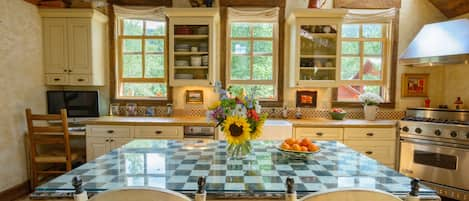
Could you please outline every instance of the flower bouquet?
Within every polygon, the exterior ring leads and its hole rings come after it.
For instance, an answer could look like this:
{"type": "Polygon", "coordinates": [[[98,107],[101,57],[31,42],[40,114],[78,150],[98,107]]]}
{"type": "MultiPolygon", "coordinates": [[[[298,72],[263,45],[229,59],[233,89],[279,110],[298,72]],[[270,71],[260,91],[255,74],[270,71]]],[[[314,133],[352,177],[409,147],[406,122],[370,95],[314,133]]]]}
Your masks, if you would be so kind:
{"type": "Polygon", "coordinates": [[[260,115],[261,107],[258,100],[254,99],[255,91],[254,89],[251,95],[246,95],[245,89],[235,89],[230,87],[226,90],[221,88],[221,85],[218,81],[215,85],[215,92],[219,93],[220,97],[220,100],[212,104],[208,109],[208,118],[217,121],[217,128],[219,125],[223,132],[228,143],[227,151],[230,158],[239,159],[246,157],[251,152],[252,148],[250,140],[257,139],[262,133],[262,129],[268,114],[260,115]]]}

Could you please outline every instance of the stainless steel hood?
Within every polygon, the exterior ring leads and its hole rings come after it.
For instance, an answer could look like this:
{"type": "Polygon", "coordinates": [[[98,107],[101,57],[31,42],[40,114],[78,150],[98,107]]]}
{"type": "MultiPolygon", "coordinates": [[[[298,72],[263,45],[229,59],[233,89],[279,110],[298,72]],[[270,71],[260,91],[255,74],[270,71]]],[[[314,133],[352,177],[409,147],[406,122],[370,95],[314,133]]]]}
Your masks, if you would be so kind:
{"type": "Polygon", "coordinates": [[[458,20],[454,20],[438,23],[428,24],[423,27],[412,41],[404,53],[400,57],[400,64],[412,66],[429,66],[445,64],[468,64],[469,60],[469,19],[460,19],[458,20]]]}

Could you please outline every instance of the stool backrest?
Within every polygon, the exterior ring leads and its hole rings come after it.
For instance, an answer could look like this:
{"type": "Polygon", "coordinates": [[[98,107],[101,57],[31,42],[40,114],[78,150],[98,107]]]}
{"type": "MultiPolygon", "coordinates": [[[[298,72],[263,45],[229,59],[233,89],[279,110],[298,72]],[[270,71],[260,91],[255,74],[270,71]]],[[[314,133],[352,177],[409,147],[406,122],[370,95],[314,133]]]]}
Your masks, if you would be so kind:
{"type": "Polygon", "coordinates": [[[112,190],[105,191],[94,196],[88,201],[190,201],[190,198],[184,195],[177,192],[165,189],[159,188],[142,187],[140,188],[132,188],[124,188],[112,190]]]}
{"type": "Polygon", "coordinates": [[[353,188],[351,189],[336,189],[328,191],[313,193],[302,198],[300,201],[403,201],[398,197],[393,195],[387,192],[377,190],[365,189],[357,189],[353,188]]]}

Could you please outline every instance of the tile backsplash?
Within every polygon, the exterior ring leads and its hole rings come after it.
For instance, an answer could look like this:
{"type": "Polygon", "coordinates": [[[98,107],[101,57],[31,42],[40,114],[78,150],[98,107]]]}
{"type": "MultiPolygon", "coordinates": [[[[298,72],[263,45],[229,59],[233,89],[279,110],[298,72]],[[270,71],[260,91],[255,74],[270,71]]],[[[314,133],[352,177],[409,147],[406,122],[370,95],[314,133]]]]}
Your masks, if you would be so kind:
{"type": "MultiPolygon", "coordinates": [[[[189,108],[185,109],[174,109],[173,116],[203,117],[207,116],[206,115],[207,109],[203,108],[189,108]]],[[[301,108],[302,118],[325,118],[330,119],[329,110],[312,108],[301,108]]],[[[377,113],[377,119],[386,119],[397,120],[403,118],[405,115],[405,111],[401,111],[382,109],[377,113]]],[[[276,119],[282,119],[282,108],[278,107],[266,107],[262,109],[262,113],[267,113],[269,116],[269,118],[276,119]]],[[[363,119],[364,117],[363,110],[358,108],[353,108],[347,109],[347,114],[344,118],[351,119],[363,119]]],[[[154,116],[158,117],[162,117],[166,116],[167,107],[163,106],[154,107],[154,116]]],[[[137,106],[137,116],[145,116],[146,106],[137,106]]],[[[290,108],[287,110],[288,118],[292,119],[295,118],[296,108],[290,108]]],[[[126,107],[122,105],[119,109],[120,115],[118,116],[125,116],[126,112],[126,107]]]]}

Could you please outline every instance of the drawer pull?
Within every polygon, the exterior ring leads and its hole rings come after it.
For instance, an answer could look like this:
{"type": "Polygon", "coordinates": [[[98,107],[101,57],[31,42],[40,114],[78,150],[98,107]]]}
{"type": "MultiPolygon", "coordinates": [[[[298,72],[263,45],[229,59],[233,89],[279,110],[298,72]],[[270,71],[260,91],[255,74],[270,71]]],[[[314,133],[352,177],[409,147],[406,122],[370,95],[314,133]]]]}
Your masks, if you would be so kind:
{"type": "Polygon", "coordinates": [[[375,135],[372,133],[366,133],[366,135],[371,137],[375,135]]]}
{"type": "Polygon", "coordinates": [[[368,151],[364,152],[368,155],[370,155],[374,153],[371,151],[368,151]]]}
{"type": "Polygon", "coordinates": [[[107,142],[109,142],[109,139],[104,140],[107,142]]]}
{"type": "Polygon", "coordinates": [[[114,133],[114,130],[109,130],[106,132],[110,134],[114,133]]]}
{"type": "Polygon", "coordinates": [[[77,82],[81,82],[85,80],[81,78],[77,80],[79,81],[77,82]]]}
{"type": "Polygon", "coordinates": [[[56,81],[60,81],[60,78],[55,78],[52,80],[56,81]]]}
{"type": "Polygon", "coordinates": [[[162,134],[162,131],[158,131],[160,130],[156,131],[155,130],[155,134],[162,134]]]}
{"type": "Polygon", "coordinates": [[[323,133],[321,132],[317,132],[316,135],[319,136],[323,136],[323,133]]]}
{"type": "Polygon", "coordinates": [[[114,139],[110,139],[110,142],[114,142],[114,139]]]}

